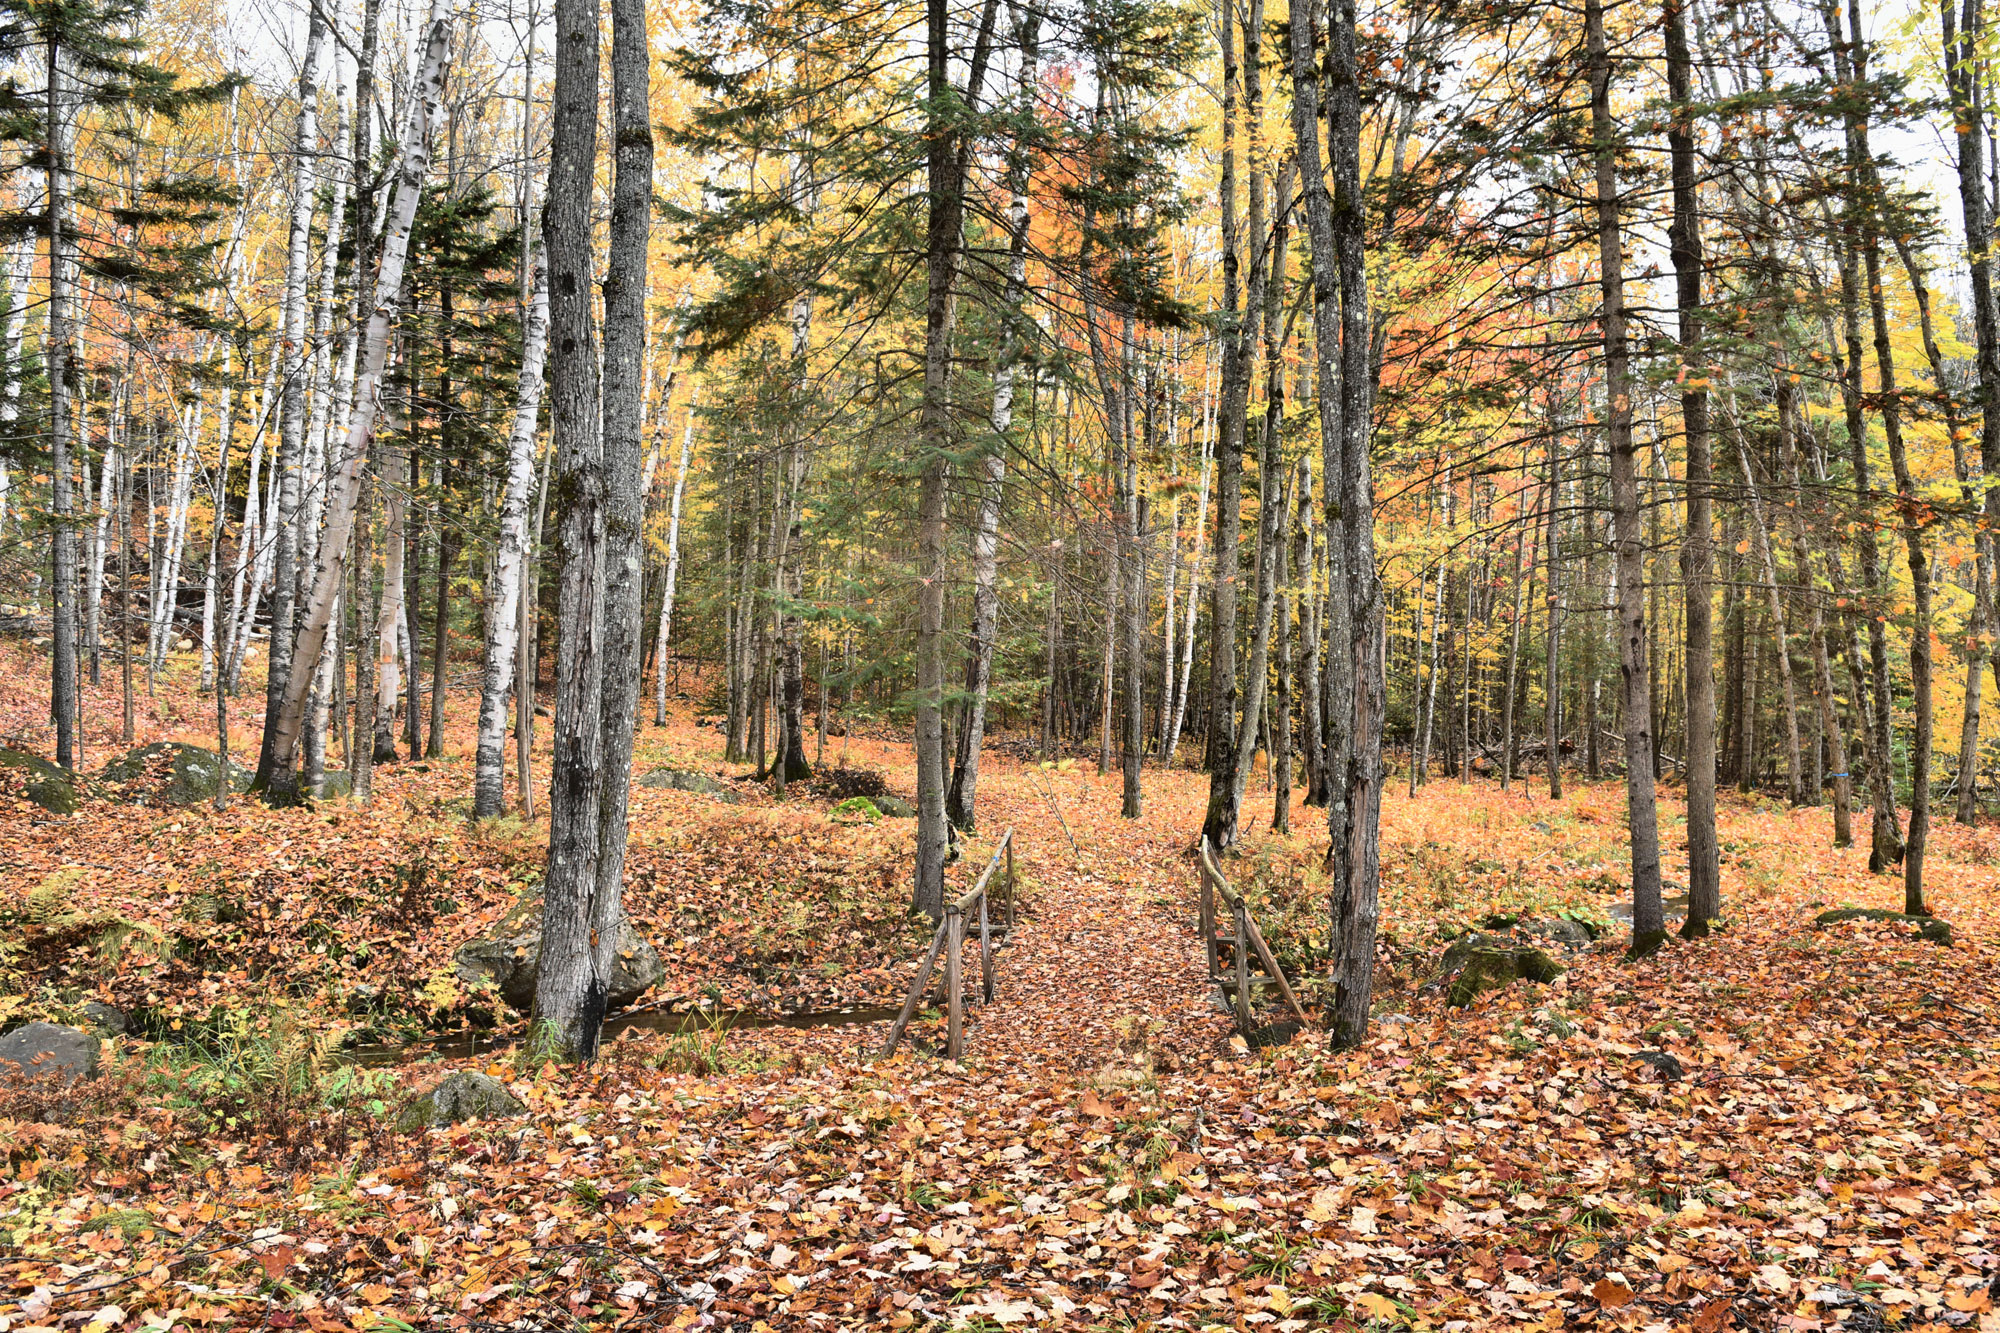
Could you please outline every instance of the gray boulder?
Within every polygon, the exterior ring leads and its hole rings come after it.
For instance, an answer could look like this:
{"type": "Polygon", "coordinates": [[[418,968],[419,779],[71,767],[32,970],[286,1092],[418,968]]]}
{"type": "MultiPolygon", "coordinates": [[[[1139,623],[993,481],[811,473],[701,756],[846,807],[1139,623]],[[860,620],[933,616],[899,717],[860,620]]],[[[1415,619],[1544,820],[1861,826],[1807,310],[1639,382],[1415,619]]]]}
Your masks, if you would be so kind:
{"type": "Polygon", "coordinates": [[[1566,970],[1542,950],[1499,935],[1471,934],[1454,941],[1444,954],[1439,972],[1430,985],[1445,989],[1447,1003],[1454,1007],[1468,1007],[1480,994],[1504,988],[1522,980],[1545,984],[1566,970]]]}
{"type": "Polygon", "coordinates": [[[353,781],[352,776],[345,768],[326,770],[321,776],[314,792],[315,799],[328,800],[347,797],[352,794],[353,781]]]}
{"type": "Polygon", "coordinates": [[[29,801],[49,812],[59,814],[74,813],[81,803],[83,792],[76,775],[28,751],[0,746],[0,771],[12,771],[22,785],[23,793],[29,801]]]}
{"type": "Polygon", "coordinates": [[[659,768],[641,777],[638,781],[641,786],[654,789],[679,790],[717,797],[729,803],[737,801],[737,792],[711,775],[670,768],[659,768]]]}
{"type": "Polygon", "coordinates": [[[48,1080],[59,1081],[65,1085],[97,1073],[100,1055],[100,1037],[73,1027],[36,1021],[0,1038],[0,1082],[18,1086],[48,1080]]]}
{"type": "Polygon", "coordinates": [[[102,1036],[119,1036],[127,1032],[129,1023],[126,1015],[116,1007],[92,999],[79,1006],[79,1014],[102,1036]]]}
{"type": "Polygon", "coordinates": [[[874,806],[881,815],[893,818],[914,818],[917,813],[916,809],[908,802],[898,797],[886,794],[872,798],[874,806]]]}
{"type": "Polygon", "coordinates": [[[1571,950],[1587,948],[1595,937],[1588,927],[1572,919],[1561,917],[1542,919],[1531,919],[1520,922],[1518,928],[1525,934],[1550,941],[1571,950]]]}
{"type": "Polygon", "coordinates": [[[527,1107],[499,1081],[483,1073],[461,1072],[446,1077],[428,1091],[414,1098],[403,1107],[396,1118],[397,1129],[412,1132],[433,1126],[451,1125],[474,1119],[497,1119],[523,1114],[527,1107]]]}
{"type": "MultiPolygon", "coordinates": [[[[543,891],[538,887],[525,891],[490,933],[459,948],[453,960],[456,978],[470,986],[491,982],[509,1007],[524,1013],[532,1011],[538,968],[543,909],[543,891]]],[[[665,978],[665,968],[655,948],[627,922],[621,924],[608,1002],[610,1009],[625,1008],[665,978]]]]}
{"type": "MultiPolygon", "coordinates": [[[[100,781],[128,785],[146,780],[163,758],[170,761],[164,782],[146,794],[156,803],[173,806],[190,806],[215,798],[221,765],[215,751],[197,746],[173,742],[158,742],[135,748],[107,764],[98,774],[100,781]]],[[[231,759],[227,762],[230,791],[248,791],[253,774],[231,759]]]]}

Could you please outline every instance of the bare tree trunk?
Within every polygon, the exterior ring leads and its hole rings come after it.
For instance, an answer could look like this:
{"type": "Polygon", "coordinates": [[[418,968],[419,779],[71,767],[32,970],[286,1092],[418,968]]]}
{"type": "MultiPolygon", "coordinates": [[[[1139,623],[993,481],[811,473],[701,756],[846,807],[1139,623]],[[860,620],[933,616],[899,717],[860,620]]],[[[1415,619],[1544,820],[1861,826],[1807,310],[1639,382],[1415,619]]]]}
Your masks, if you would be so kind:
{"type": "MultiPolygon", "coordinates": [[[[1256,747],[1256,734],[1268,703],[1271,636],[1279,582],[1278,569],[1284,538],[1284,474],[1281,431],[1284,404],[1283,337],[1277,324],[1284,288],[1292,166],[1288,162],[1278,177],[1267,275],[1253,263],[1252,286],[1264,298],[1263,349],[1266,368],[1266,411],[1260,428],[1259,517],[1255,557],[1257,579],[1243,725],[1237,736],[1238,766],[1234,806],[1240,811],[1256,747]]],[[[1253,144],[1261,140],[1261,99],[1255,95],[1255,80],[1246,75],[1246,101],[1252,112],[1253,144]]],[[[1252,0],[1252,24],[1261,26],[1262,0],[1252,0]]],[[[1245,54],[1247,66],[1259,48],[1249,40],[1246,28],[1245,54]]],[[[1253,188],[1253,206],[1261,202],[1259,192],[1253,188]]],[[[1260,178],[1253,173],[1254,188],[1260,178]]]]}
{"type": "MultiPolygon", "coordinates": [[[[265,724],[253,789],[268,792],[276,782],[282,800],[295,797],[297,782],[291,772],[278,773],[278,753],[283,732],[298,732],[303,718],[285,724],[283,713],[293,674],[297,604],[300,584],[299,541],[306,403],[305,350],[310,231],[314,205],[313,170],[318,147],[318,64],[327,26],[323,12],[315,5],[309,11],[306,45],[299,73],[299,111],[293,150],[293,172],[289,243],[280,316],[280,440],[277,463],[280,491],[274,529],[273,609],[269,642],[265,724]]],[[[309,684],[317,652],[300,676],[302,683],[309,684]]],[[[286,744],[285,766],[289,770],[292,754],[286,744]]]]}
{"type": "Polygon", "coordinates": [[[1322,640],[1327,591],[1324,585],[1325,560],[1314,520],[1316,500],[1313,452],[1303,451],[1298,516],[1299,528],[1298,575],[1301,580],[1301,602],[1298,615],[1299,632],[1303,640],[1303,668],[1299,691],[1303,704],[1302,725],[1307,786],[1303,803],[1309,807],[1324,807],[1329,801],[1326,752],[1326,719],[1322,640]]]}
{"type": "Polygon", "coordinates": [[[1123,773],[1121,816],[1137,820],[1143,813],[1142,773],[1144,738],[1144,660],[1143,643],[1147,597],[1141,532],[1144,508],[1140,494],[1138,447],[1132,413],[1135,388],[1133,372],[1134,349],[1133,322],[1129,311],[1125,319],[1125,346],[1122,358],[1121,395],[1126,417],[1122,434],[1124,445],[1120,466],[1120,568],[1124,581],[1125,721],[1121,759],[1123,773]]]}
{"type": "Polygon", "coordinates": [[[75,603],[78,591],[78,562],[72,478],[72,449],[74,370],[72,291],[76,268],[66,218],[72,140],[65,62],[52,36],[46,47],[46,233],[49,239],[48,290],[44,360],[48,386],[51,475],[51,619],[52,665],[50,709],[56,727],[56,763],[73,771],[80,760],[75,603]]]}
{"type": "MultiPolygon", "coordinates": [[[[429,721],[424,752],[426,758],[442,757],[442,735],[447,688],[450,573],[457,552],[457,541],[445,521],[440,503],[436,543],[431,671],[432,680],[429,704],[429,721]]],[[[434,475],[440,497],[448,492],[450,468],[446,465],[439,468],[434,475]]]]}
{"type": "Polygon", "coordinates": [[[385,478],[386,507],[383,581],[377,620],[376,643],[376,691],[373,732],[373,762],[378,764],[396,761],[396,711],[403,692],[399,672],[399,648],[405,580],[406,538],[406,501],[399,469],[400,453],[392,449],[384,452],[382,473],[385,478]]]}
{"type": "MultiPolygon", "coordinates": [[[[924,360],[917,442],[921,466],[918,512],[918,611],[915,740],[917,776],[918,824],[912,907],[938,921],[944,914],[944,867],[949,835],[946,807],[947,774],[943,722],[948,485],[954,437],[949,398],[968,146],[947,108],[957,103],[950,82],[949,7],[945,0],[926,0],[928,118],[926,124],[927,202],[924,360]]],[[[987,0],[967,78],[966,104],[976,104],[984,76],[996,5],[987,0]]]]}
{"type": "Polygon", "coordinates": [[[526,582],[527,529],[535,471],[535,449],[543,391],[549,314],[546,268],[536,264],[516,391],[516,408],[508,445],[508,470],[499,508],[499,528],[489,602],[476,753],[473,817],[490,819],[504,812],[505,752],[508,692],[515,679],[521,627],[520,605],[526,582]]]}
{"type": "Polygon", "coordinates": [[[1805,518],[1805,494],[1796,445],[1795,389],[1782,367],[1776,376],[1777,441],[1780,463],[1789,482],[1791,503],[1783,507],[1790,517],[1796,579],[1808,590],[1810,611],[1809,643],[1814,665],[1814,689],[1817,697],[1821,731],[1832,758],[1834,845],[1841,848],[1851,844],[1851,806],[1852,784],[1846,736],[1836,710],[1831,663],[1826,638],[1822,600],[1814,581],[1811,540],[1805,518]]]}
{"type": "Polygon", "coordinates": [[[521,648],[517,658],[516,717],[517,794],[521,816],[525,819],[534,817],[535,809],[532,758],[536,692],[539,676],[538,604],[541,562],[537,559],[544,529],[553,459],[546,459],[541,466],[534,516],[526,532],[524,547],[524,595],[521,602],[521,648]]]}
{"type": "Polygon", "coordinates": [[[1501,790],[1509,792],[1516,761],[1516,708],[1519,658],[1527,580],[1532,577],[1532,564],[1525,555],[1534,516],[1526,517],[1514,540],[1513,603],[1502,697],[1501,790]],[[1524,565],[1529,573],[1524,579],[1524,565]]]}
{"type": "MultiPolygon", "coordinates": [[[[1107,555],[1104,591],[1104,649],[1102,657],[1099,760],[1097,773],[1102,776],[1109,773],[1112,750],[1118,635],[1118,608],[1122,577],[1122,517],[1113,513],[1107,526],[1113,531],[1113,549],[1107,555]]],[[[1122,474],[1122,462],[1114,457],[1112,468],[1113,474],[1122,474]]]]}
{"type": "MultiPolygon", "coordinates": [[[[1867,221],[1864,255],[1883,427],[1897,493],[1895,505],[1900,521],[1914,598],[1909,651],[1914,716],[1910,748],[1912,799],[1903,859],[1906,914],[1928,915],[1923,878],[1930,809],[1930,768],[1934,736],[1932,661],[1932,584],[1919,498],[1909,465],[1901,425],[1902,414],[1884,292],[1877,217],[1867,221]]],[[[1853,36],[1857,77],[1865,77],[1865,52],[1856,12],[1853,36]]],[[[1880,182],[1871,164],[1863,169],[1872,198],[1880,195],[1880,182]]]]}
{"type": "Polygon", "coordinates": [[[691,393],[679,454],[670,507],[667,560],[662,600],[655,643],[655,727],[666,724],[667,674],[671,627],[681,559],[680,534],[682,508],[699,397],[699,383],[691,393]]]}
{"type": "MultiPolygon", "coordinates": [[[[601,1018],[603,991],[625,923],[622,897],[631,770],[643,658],[641,627],[645,502],[643,489],[643,379],[654,146],[650,114],[649,44],[644,0],[611,0],[613,98],[613,188],[606,275],[603,285],[604,336],[601,444],[605,484],[602,626],[602,762],[595,892],[586,921],[596,985],[582,994],[583,1042],[567,1049],[582,1059],[594,1054],[598,1035],[592,1015],[601,1018]]],[[[558,990],[538,991],[537,1013],[546,1021],[561,1012],[558,990]]],[[[544,960],[550,957],[545,916],[544,960]]]]}
{"type": "MultiPolygon", "coordinates": [[[[1237,772],[1236,708],[1239,696],[1236,655],[1242,500],[1242,461],[1245,443],[1251,331],[1262,306],[1253,292],[1246,314],[1240,283],[1240,257],[1244,246],[1237,219],[1236,148],[1239,70],[1235,37],[1235,14],[1229,0],[1218,0],[1216,10],[1222,62],[1222,105],[1220,195],[1222,294],[1221,360],[1217,417],[1217,517],[1211,590],[1210,671],[1208,735],[1209,798],[1202,833],[1216,850],[1227,849],[1235,840],[1237,772]]],[[[1251,224],[1252,237],[1261,237],[1261,217],[1251,224]]]]}
{"type": "MultiPolygon", "coordinates": [[[[1020,309],[1025,292],[1029,214],[1027,183],[1033,160],[1024,141],[1016,141],[1009,163],[1009,261],[1000,307],[1003,324],[994,374],[991,413],[992,440],[981,459],[982,485],[973,538],[974,589],[972,634],[965,681],[969,700],[958,738],[956,760],[947,797],[947,818],[967,833],[975,828],[977,784],[998,628],[997,564],[1000,523],[1021,338],[1020,309]]],[[[1015,38],[1021,52],[1016,99],[1024,113],[1031,109],[1037,90],[1039,15],[1030,8],[1018,14],[1015,38]]]]}
{"type": "Polygon", "coordinates": [[[1793,808],[1803,804],[1800,737],[1798,728],[1796,692],[1789,659],[1787,623],[1774,553],[1748,442],[1732,407],[1729,411],[1751,516],[1753,541],[1760,562],[1771,621],[1783,698],[1786,750],[1788,799],[1793,808]]]}
{"type": "Polygon", "coordinates": [[[1684,0],[1664,0],[1665,41],[1672,116],[1668,128],[1673,207],[1669,249],[1675,266],[1681,364],[1681,404],[1686,456],[1686,534],[1681,555],[1685,595],[1686,790],[1689,861],[1689,905],[1682,933],[1687,938],[1702,937],[1720,914],[1719,853],[1715,821],[1715,708],[1711,588],[1712,566],[1711,459],[1708,412],[1708,368],[1702,329],[1704,257],[1698,210],[1696,148],[1692,110],[1692,59],[1688,44],[1684,0]]]}
{"type": "Polygon", "coordinates": [[[1328,1027],[1334,1044],[1352,1047],[1368,1034],[1378,913],[1382,727],[1384,707],[1384,607],[1375,560],[1369,451],[1373,417],[1371,335],[1360,161],[1361,106],[1354,0],[1336,0],[1327,28],[1326,83],[1331,186],[1322,167],[1319,136],[1321,72],[1313,61],[1315,4],[1299,0],[1290,14],[1294,125],[1311,263],[1315,355],[1322,452],[1326,465],[1330,567],[1328,606],[1332,649],[1326,684],[1331,700],[1346,705],[1344,718],[1329,718],[1330,946],[1334,992],[1328,1027]]]}
{"type": "MultiPolygon", "coordinates": [[[[342,586],[362,477],[379,408],[390,326],[399,310],[409,239],[430,156],[430,130],[436,119],[449,49],[450,25],[441,0],[434,0],[421,60],[413,81],[389,228],[385,232],[365,344],[364,368],[357,387],[357,402],[328,504],[317,569],[298,632],[295,662],[317,663],[342,586]]],[[[264,790],[269,801],[280,804],[296,801],[300,794],[294,762],[314,672],[293,671],[286,685],[274,727],[267,729],[272,759],[264,790]]]]}
{"type": "Polygon", "coordinates": [[[1633,889],[1632,953],[1654,952],[1665,938],[1658,842],[1654,764],[1653,708],[1644,581],[1645,546],[1642,532],[1631,406],[1631,384],[1625,315],[1620,199],[1616,174],[1617,133],[1610,106],[1611,66],[1601,0],[1586,0],[1586,36],[1590,78],[1605,359],[1606,424],[1615,549],[1619,580],[1617,613],[1623,683],[1622,700],[1633,889]]]}
{"type": "Polygon", "coordinates": [[[1560,735],[1561,716],[1560,663],[1559,655],[1562,609],[1560,578],[1557,561],[1558,511],[1560,455],[1553,437],[1549,445],[1546,529],[1543,542],[1544,581],[1546,592],[1546,648],[1544,738],[1550,797],[1554,800],[1562,799],[1560,735]]]}
{"type": "Polygon", "coordinates": [[[600,865],[602,773],[605,766],[603,650],[607,498],[592,294],[593,279],[591,209],[598,137],[600,9],[595,0],[557,0],[551,164],[543,216],[545,261],[549,267],[551,376],[560,562],[558,597],[556,708],[552,741],[551,824],[541,955],[534,1011],[540,1041],[557,1054],[594,1055],[617,935],[598,935],[593,926],[600,865]]]}
{"type": "Polygon", "coordinates": [[[373,474],[364,474],[363,494],[359,506],[359,522],[355,532],[354,579],[354,606],[355,626],[353,715],[346,759],[351,779],[351,803],[364,807],[372,800],[372,777],[376,737],[376,666],[379,654],[377,632],[380,621],[380,595],[369,592],[375,577],[374,534],[380,487],[373,474]]]}
{"type": "Polygon", "coordinates": [[[1297,473],[1287,469],[1277,545],[1277,592],[1274,609],[1277,664],[1269,752],[1273,794],[1272,831],[1289,834],[1289,815],[1292,792],[1292,703],[1294,660],[1293,644],[1291,540],[1289,535],[1298,498],[1297,473]]]}
{"type": "Polygon", "coordinates": [[[1945,82],[1951,105],[1958,150],[1956,162],[1975,337],[1979,402],[1981,407],[1980,468],[1985,483],[1981,522],[1976,539],[1974,622],[1967,650],[1965,701],[1961,733],[1957,821],[1970,825],[1976,816],[1979,716],[1985,663],[1990,654],[1988,638],[1994,627],[1994,585],[1996,549],[1990,528],[2000,520],[2000,311],[1996,310],[1992,263],[1993,229],[1992,203],[1982,160],[1990,127],[1984,110],[1978,54],[1986,39],[1982,0],[1963,0],[1963,28],[1954,23],[1952,0],[1939,0],[1945,82]]]}

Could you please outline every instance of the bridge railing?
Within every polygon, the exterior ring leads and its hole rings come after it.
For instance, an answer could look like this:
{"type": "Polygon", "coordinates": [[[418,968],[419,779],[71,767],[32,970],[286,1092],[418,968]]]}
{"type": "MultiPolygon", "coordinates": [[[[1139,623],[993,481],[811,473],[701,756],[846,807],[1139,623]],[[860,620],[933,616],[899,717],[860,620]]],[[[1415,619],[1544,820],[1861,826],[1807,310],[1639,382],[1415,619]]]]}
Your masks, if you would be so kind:
{"type": "Polygon", "coordinates": [[[980,942],[981,996],[988,1005],[995,999],[993,891],[997,873],[1004,892],[1004,928],[1011,933],[1016,919],[1016,883],[1013,829],[1007,829],[972,889],[949,903],[898,1016],[878,1057],[891,1055],[919,1005],[942,952],[947,1009],[947,1057],[955,1061],[962,1057],[964,1040],[964,1005],[961,969],[967,919],[976,909],[980,942]]]}
{"type": "Polygon", "coordinates": [[[1231,945],[1235,1017],[1240,1031],[1247,1036],[1254,1028],[1251,1003],[1252,979],[1249,968],[1249,954],[1253,950],[1290,1009],[1302,1023],[1309,1021],[1256,923],[1243,896],[1232,887],[1216,859],[1210,842],[1205,835],[1201,843],[1200,929],[1203,938],[1209,977],[1214,980],[1222,976],[1219,945],[1231,945]],[[1218,903],[1229,915],[1232,935],[1218,936],[1218,903]]]}

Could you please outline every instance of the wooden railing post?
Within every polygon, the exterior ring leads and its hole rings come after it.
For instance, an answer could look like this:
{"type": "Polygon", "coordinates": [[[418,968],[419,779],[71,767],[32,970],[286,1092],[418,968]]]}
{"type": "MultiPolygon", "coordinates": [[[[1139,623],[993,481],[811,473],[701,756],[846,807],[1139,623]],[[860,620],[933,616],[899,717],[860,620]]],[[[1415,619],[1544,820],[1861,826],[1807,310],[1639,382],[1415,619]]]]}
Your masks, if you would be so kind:
{"type": "Polygon", "coordinates": [[[1007,889],[1007,910],[1006,925],[1010,935],[1014,927],[1016,916],[1016,876],[1012,829],[1010,828],[1003,837],[1003,844],[1005,852],[1007,889]]]}
{"type": "Polygon", "coordinates": [[[981,987],[982,1003],[991,1004],[997,996],[993,938],[992,881],[1004,864],[1008,880],[1008,926],[1014,922],[1014,881],[1013,830],[1009,828],[970,892],[946,904],[944,913],[898,1017],[878,1058],[891,1055],[921,1000],[940,953],[946,955],[939,971],[939,1000],[948,1009],[947,1054],[954,1061],[962,1058],[964,1047],[963,949],[966,935],[966,915],[976,903],[979,914],[981,987]]]}
{"type": "Polygon", "coordinates": [[[982,989],[982,1003],[989,1005],[995,1000],[995,990],[989,909],[989,894],[981,893],[979,901],[982,989]]]}
{"type": "Polygon", "coordinates": [[[1240,896],[1234,904],[1233,921],[1236,943],[1233,947],[1238,1025],[1242,1033],[1247,1037],[1251,1031],[1252,1019],[1247,943],[1249,932],[1247,907],[1240,896]]]}
{"type": "Polygon", "coordinates": [[[1200,895],[1200,918],[1209,978],[1217,977],[1219,970],[1219,960],[1215,934],[1216,923],[1213,885],[1208,841],[1204,835],[1201,852],[1200,895]]]}
{"type": "Polygon", "coordinates": [[[961,1059],[963,1043],[963,1003],[961,969],[961,959],[963,940],[963,913],[955,902],[947,907],[946,930],[947,934],[945,974],[948,1000],[947,1056],[954,1061],[961,1059]]]}

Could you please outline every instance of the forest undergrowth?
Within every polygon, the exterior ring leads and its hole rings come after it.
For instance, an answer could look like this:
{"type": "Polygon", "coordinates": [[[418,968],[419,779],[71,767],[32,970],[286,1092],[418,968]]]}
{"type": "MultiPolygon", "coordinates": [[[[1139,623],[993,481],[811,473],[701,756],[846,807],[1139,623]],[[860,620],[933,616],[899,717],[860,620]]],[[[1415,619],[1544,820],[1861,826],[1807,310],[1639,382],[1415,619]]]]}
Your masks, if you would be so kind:
{"type": "MultiPolygon", "coordinates": [[[[988,757],[977,832],[949,877],[962,892],[1005,827],[1018,837],[1024,921],[1000,955],[997,1003],[972,1009],[965,1064],[945,1063],[934,1009],[892,1058],[874,1058],[887,1024],[624,1033],[588,1068],[533,1063],[511,1045],[357,1066],[341,1050],[519,1023],[451,974],[451,952],[500,915],[545,860],[547,821],[468,822],[469,755],[379,769],[369,809],[159,808],[104,790],[67,818],[0,795],[0,1027],[108,1002],[133,1017],[98,1078],[0,1104],[0,1328],[845,1327],[1879,1329],[1998,1328],[1994,920],[2000,830],[1943,826],[1933,838],[1934,906],[1954,934],[1943,948],[1892,922],[1814,926],[1826,908],[1898,906],[1900,885],[1828,843],[1827,812],[1732,795],[1721,810],[1725,930],[1633,963],[1624,959],[1622,791],[1608,782],[1551,802],[1534,785],[1440,780],[1387,802],[1376,1026],[1362,1048],[1334,1052],[1314,1030],[1251,1050],[1204,979],[1190,847],[1207,791],[1200,773],[1148,771],[1144,820],[1120,819],[1118,775],[988,757]],[[1450,1008],[1433,977],[1453,937],[1563,917],[1598,937],[1558,955],[1567,971],[1450,1008]],[[396,1110],[448,1071],[499,1078],[526,1114],[403,1133],[396,1110]]],[[[683,704],[669,728],[642,728],[637,772],[668,765],[718,775],[731,797],[635,786],[627,910],[668,967],[648,1004],[773,1013],[896,1003],[929,933],[903,918],[912,821],[849,815],[809,785],[780,800],[720,762],[721,737],[683,704]]],[[[1324,831],[1299,807],[1290,839],[1255,833],[1230,865],[1311,1008],[1325,957],[1324,831]]],[[[906,746],[834,736],[827,755],[912,790],[906,746]]],[[[1669,881],[1683,852],[1672,799],[1662,807],[1669,881]]],[[[203,740],[201,729],[162,721],[138,737],[203,740]]],[[[1269,822],[1261,770],[1245,805],[1269,822]]]]}

